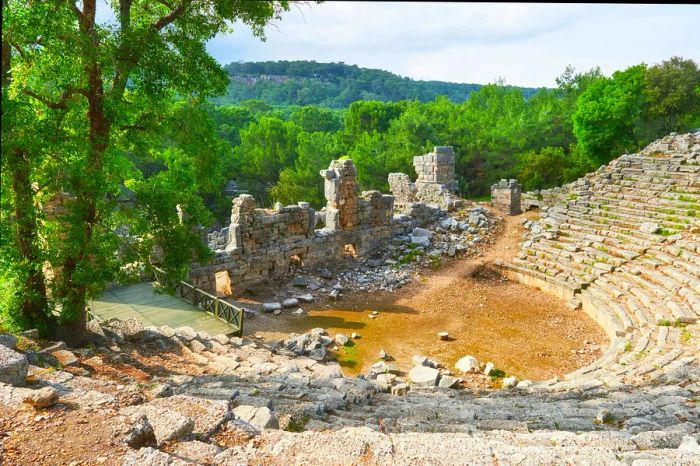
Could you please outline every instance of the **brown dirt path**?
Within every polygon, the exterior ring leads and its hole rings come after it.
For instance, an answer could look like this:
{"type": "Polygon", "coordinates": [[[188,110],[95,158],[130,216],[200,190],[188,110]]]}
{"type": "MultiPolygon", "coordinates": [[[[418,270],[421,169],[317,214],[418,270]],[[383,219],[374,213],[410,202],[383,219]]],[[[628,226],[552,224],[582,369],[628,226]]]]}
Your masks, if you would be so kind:
{"type": "Polygon", "coordinates": [[[347,297],[339,303],[320,303],[311,309],[308,316],[300,319],[289,316],[282,316],[257,322],[249,321],[249,332],[261,334],[265,338],[281,338],[288,332],[303,332],[314,327],[324,327],[332,334],[357,332],[361,336],[355,347],[339,349],[338,357],[347,374],[355,374],[366,371],[377,359],[382,349],[395,358],[397,364],[404,370],[410,369],[412,355],[423,354],[451,366],[462,356],[471,354],[481,361],[491,361],[499,368],[522,379],[540,380],[563,375],[588,364],[598,357],[608,341],[604,333],[585,313],[568,309],[562,301],[529,287],[506,280],[489,267],[497,259],[508,261],[516,254],[524,229],[520,224],[524,216],[535,217],[534,212],[517,216],[504,216],[500,233],[492,243],[474,256],[451,260],[438,270],[424,272],[413,283],[394,293],[358,293],[347,297]],[[452,338],[447,342],[438,340],[435,334],[446,330],[452,338]],[[381,314],[375,319],[369,319],[369,313],[375,310],[381,314]]]}

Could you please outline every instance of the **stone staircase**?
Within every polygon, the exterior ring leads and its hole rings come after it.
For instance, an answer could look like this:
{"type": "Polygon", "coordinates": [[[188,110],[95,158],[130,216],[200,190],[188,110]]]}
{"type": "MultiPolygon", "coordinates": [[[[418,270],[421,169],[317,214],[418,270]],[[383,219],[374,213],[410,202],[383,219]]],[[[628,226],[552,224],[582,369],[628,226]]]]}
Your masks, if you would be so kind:
{"type": "Polygon", "coordinates": [[[499,263],[507,276],[569,300],[573,308],[579,307],[603,327],[612,341],[603,357],[589,366],[567,375],[566,380],[553,385],[576,387],[597,379],[609,387],[677,382],[688,368],[697,368],[700,353],[698,342],[700,308],[700,133],[666,137],[651,144],[638,154],[625,155],[572,184],[566,201],[546,208],[527,234],[521,251],[511,264],[499,263]]]}

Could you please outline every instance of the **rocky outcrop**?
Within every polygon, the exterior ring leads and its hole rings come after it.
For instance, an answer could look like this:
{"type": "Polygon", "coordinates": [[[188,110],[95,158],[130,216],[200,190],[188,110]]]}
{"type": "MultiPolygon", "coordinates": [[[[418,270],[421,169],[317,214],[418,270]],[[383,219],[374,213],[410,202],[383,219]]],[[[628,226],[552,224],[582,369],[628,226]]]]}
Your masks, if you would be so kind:
{"type": "Polygon", "coordinates": [[[26,382],[26,378],[28,370],[28,366],[27,357],[23,354],[18,353],[4,345],[0,345],[0,382],[3,383],[19,386],[24,386],[26,382]]]}

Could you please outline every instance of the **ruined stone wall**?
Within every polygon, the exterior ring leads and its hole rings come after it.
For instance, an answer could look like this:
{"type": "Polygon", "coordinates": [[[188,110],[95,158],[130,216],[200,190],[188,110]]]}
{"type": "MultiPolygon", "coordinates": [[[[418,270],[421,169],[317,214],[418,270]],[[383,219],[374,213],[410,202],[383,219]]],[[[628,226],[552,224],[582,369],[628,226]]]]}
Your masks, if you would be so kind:
{"type": "Polygon", "coordinates": [[[388,183],[395,200],[395,207],[400,210],[407,206],[417,202],[417,196],[415,184],[411,181],[409,175],[402,173],[390,173],[388,176],[388,183]]]}
{"type": "Polygon", "coordinates": [[[402,173],[393,173],[389,175],[389,180],[390,189],[395,198],[397,208],[402,211],[417,202],[437,206],[444,209],[451,210],[458,206],[459,200],[454,194],[458,188],[458,184],[455,178],[455,159],[453,150],[451,146],[436,146],[432,153],[414,157],[413,162],[417,177],[414,184],[407,175],[402,173]]]}
{"type": "Polygon", "coordinates": [[[513,216],[521,213],[521,185],[514,179],[507,180],[503,179],[491,187],[491,202],[493,206],[506,212],[513,216]]]}
{"type": "MultiPolygon", "coordinates": [[[[228,241],[224,251],[218,250],[215,258],[208,265],[195,265],[190,271],[190,280],[196,285],[211,292],[216,289],[215,273],[227,270],[234,293],[239,288],[279,274],[287,273],[301,266],[307,267],[321,264],[331,259],[343,257],[349,244],[358,255],[363,255],[379,247],[384,240],[392,235],[393,196],[383,194],[378,191],[366,191],[358,195],[357,182],[357,171],[351,159],[331,162],[329,169],[320,172],[325,181],[324,189],[327,201],[325,209],[325,228],[315,229],[318,214],[305,202],[289,206],[276,205],[274,209],[258,209],[253,196],[243,194],[232,201],[231,223],[228,229],[228,241]]],[[[221,233],[209,235],[220,247],[221,233]]]]}
{"type": "Polygon", "coordinates": [[[231,223],[229,230],[229,240],[227,246],[227,251],[241,250],[243,254],[254,254],[259,250],[267,250],[275,245],[295,243],[313,237],[316,220],[315,210],[311,209],[308,203],[287,206],[277,205],[274,210],[256,208],[255,199],[249,195],[241,195],[233,200],[231,223]]]}

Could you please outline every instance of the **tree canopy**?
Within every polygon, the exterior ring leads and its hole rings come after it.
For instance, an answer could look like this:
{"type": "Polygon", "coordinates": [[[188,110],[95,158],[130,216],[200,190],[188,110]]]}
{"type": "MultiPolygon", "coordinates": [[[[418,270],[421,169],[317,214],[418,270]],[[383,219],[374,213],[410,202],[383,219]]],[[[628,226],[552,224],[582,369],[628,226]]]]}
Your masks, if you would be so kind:
{"type": "Polygon", "coordinates": [[[124,0],[107,3],[113,20],[98,22],[97,0],[85,0],[78,4],[60,1],[30,2],[7,0],[2,5],[3,90],[2,135],[2,213],[3,233],[2,248],[2,325],[39,328],[43,333],[53,331],[66,339],[79,339],[85,324],[88,300],[127,270],[124,266],[138,259],[148,264],[150,255],[158,253],[170,273],[182,274],[195,253],[206,253],[199,240],[199,226],[210,218],[201,196],[219,189],[223,155],[230,147],[222,143],[201,106],[210,96],[224,92],[229,79],[224,69],[206,52],[205,43],[219,32],[229,32],[232,21],[241,21],[250,26],[254,34],[263,38],[264,26],[289,7],[286,1],[223,1],[219,0],[158,2],[124,0]],[[184,214],[179,217],[175,206],[179,205],[184,214]]]}

